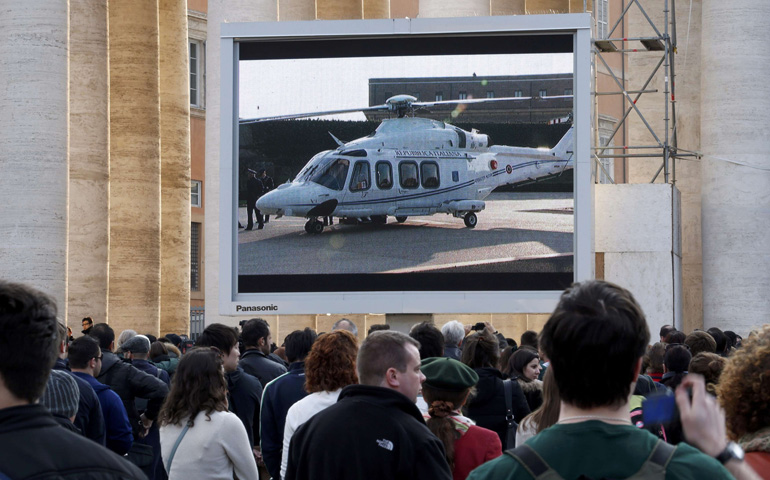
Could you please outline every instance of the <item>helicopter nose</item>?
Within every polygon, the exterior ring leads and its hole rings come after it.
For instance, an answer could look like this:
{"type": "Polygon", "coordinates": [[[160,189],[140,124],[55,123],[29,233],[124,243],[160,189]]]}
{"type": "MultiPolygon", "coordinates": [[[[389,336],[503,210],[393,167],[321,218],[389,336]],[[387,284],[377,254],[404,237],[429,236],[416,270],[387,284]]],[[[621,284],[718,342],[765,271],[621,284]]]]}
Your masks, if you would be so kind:
{"type": "Polygon", "coordinates": [[[283,215],[283,210],[282,206],[285,202],[281,202],[282,192],[274,190],[265,194],[258,199],[256,203],[256,206],[262,214],[273,215],[283,215]]]}

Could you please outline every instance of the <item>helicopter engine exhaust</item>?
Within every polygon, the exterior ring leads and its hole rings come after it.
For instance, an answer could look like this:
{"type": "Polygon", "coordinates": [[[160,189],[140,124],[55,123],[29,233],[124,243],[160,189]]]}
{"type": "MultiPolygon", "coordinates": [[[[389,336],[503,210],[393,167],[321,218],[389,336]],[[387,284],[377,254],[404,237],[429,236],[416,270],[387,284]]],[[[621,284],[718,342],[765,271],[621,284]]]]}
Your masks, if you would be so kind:
{"type": "Polygon", "coordinates": [[[334,199],[330,199],[314,207],[307,213],[307,217],[313,218],[314,217],[322,217],[331,216],[338,204],[338,200],[334,199]]]}

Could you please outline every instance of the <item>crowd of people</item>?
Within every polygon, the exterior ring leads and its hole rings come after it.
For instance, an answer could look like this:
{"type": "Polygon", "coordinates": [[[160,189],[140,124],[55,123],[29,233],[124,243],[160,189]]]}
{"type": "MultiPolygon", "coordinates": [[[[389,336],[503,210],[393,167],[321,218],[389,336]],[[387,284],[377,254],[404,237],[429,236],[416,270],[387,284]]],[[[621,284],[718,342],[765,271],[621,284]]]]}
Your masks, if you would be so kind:
{"type": "Polygon", "coordinates": [[[127,479],[456,479],[740,479],[770,479],[770,326],[752,331],[746,338],[714,328],[687,334],[667,325],[660,330],[660,341],[652,343],[645,315],[629,291],[605,281],[588,281],[568,287],[541,332],[526,331],[517,342],[498,333],[491,324],[464,325],[454,320],[438,328],[428,321],[414,325],[408,334],[391,330],[388,325],[373,325],[360,343],[356,324],[344,318],[327,333],[306,328],[289,333],[280,346],[274,345],[269,323],[259,317],[241,323],[239,328],[216,323],[208,325],[195,342],[174,333],[161,338],[127,329],[117,335],[110,326],[87,317],[77,338],[57,319],[56,305],[48,296],[25,285],[0,282],[0,479],[50,478],[127,479]]]}

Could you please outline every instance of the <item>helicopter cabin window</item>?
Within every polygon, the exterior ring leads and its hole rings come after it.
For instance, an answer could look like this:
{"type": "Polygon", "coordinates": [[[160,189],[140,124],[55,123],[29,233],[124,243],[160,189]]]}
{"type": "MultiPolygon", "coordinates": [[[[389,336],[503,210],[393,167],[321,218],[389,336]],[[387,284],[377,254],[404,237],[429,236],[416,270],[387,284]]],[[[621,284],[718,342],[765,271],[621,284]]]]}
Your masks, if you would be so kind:
{"type": "Polygon", "coordinates": [[[435,101],[443,101],[443,92],[441,91],[437,91],[435,95],[435,101]]]}
{"type": "Polygon", "coordinates": [[[310,177],[310,181],[334,190],[342,190],[344,186],[350,164],[350,160],[344,159],[332,158],[328,160],[310,177]]]}
{"type": "Polygon", "coordinates": [[[403,188],[418,188],[419,184],[418,169],[416,162],[406,161],[408,162],[401,162],[399,165],[399,169],[400,183],[403,188]]]}
{"type": "Polygon", "coordinates": [[[459,180],[459,172],[457,171],[452,171],[452,181],[454,182],[458,182],[459,180]]]}
{"type": "Polygon", "coordinates": [[[421,169],[422,185],[425,188],[439,188],[439,171],[438,164],[434,162],[424,162],[420,164],[421,169]]]}
{"type": "Polygon", "coordinates": [[[353,173],[350,182],[350,191],[360,191],[369,189],[371,182],[369,161],[357,161],[354,166],[353,173]]]}
{"type": "Polygon", "coordinates": [[[460,91],[458,95],[458,99],[461,100],[465,100],[469,97],[468,96],[466,91],[460,91]]]}
{"type": "Polygon", "coordinates": [[[382,162],[377,162],[375,167],[376,173],[376,180],[378,188],[384,190],[392,188],[393,184],[392,165],[388,162],[384,162],[380,161],[382,162]]]}

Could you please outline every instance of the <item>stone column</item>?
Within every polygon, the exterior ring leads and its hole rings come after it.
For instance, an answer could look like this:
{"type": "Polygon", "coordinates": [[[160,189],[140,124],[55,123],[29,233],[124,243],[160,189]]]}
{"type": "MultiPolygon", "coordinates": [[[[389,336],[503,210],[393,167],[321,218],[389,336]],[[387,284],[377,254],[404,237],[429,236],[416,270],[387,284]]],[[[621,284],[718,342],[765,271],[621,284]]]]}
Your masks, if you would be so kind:
{"type": "Polygon", "coordinates": [[[109,287],[110,323],[117,333],[126,328],[152,333],[159,330],[160,302],[160,124],[158,46],[158,0],[114,0],[109,3],[110,84],[110,176],[110,232],[109,287]]]}
{"type": "Polygon", "coordinates": [[[701,149],[703,153],[702,218],[704,328],[716,327],[733,330],[744,336],[750,329],[768,322],[770,307],[767,297],[770,287],[770,162],[767,153],[770,147],[766,126],[770,120],[770,90],[766,81],[770,72],[770,52],[761,32],[770,13],[770,3],[763,0],[752,0],[737,4],[711,0],[704,0],[702,8],[702,44],[701,111],[706,112],[701,121],[701,149]]]}
{"type": "Polygon", "coordinates": [[[490,16],[490,0],[421,0],[419,7],[419,16],[423,18],[452,17],[461,17],[490,16]]]}
{"type": "Polygon", "coordinates": [[[104,322],[108,317],[109,210],[109,68],[108,63],[107,0],[70,0],[70,166],[68,281],[68,322],[76,332],[80,330],[80,319],[90,315],[97,322],[104,322]]]}
{"type": "Polygon", "coordinates": [[[312,20],[316,19],[316,6],[314,0],[279,0],[278,5],[278,21],[312,20]]]}
{"type": "Polygon", "coordinates": [[[317,19],[322,20],[357,19],[363,18],[363,2],[360,0],[316,0],[316,9],[317,19]]]}
{"type": "Polygon", "coordinates": [[[491,0],[491,15],[518,15],[525,14],[525,0],[491,0]]]}
{"type": "Polygon", "coordinates": [[[161,166],[161,264],[160,333],[177,332],[188,333],[190,320],[190,261],[191,223],[190,182],[191,168],[190,145],[190,110],[188,36],[186,0],[159,0],[159,39],[161,166]]]}
{"type": "Polygon", "coordinates": [[[363,19],[383,19],[390,18],[390,0],[363,0],[363,19]]]}
{"type": "Polygon", "coordinates": [[[569,13],[570,9],[570,0],[526,0],[526,14],[546,14],[565,13],[569,13]]]}
{"type": "Polygon", "coordinates": [[[0,278],[28,284],[51,295],[57,303],[60,317],[66,318],[67,300],[68,114],[68,3],[57,0],[4,1],[0,15],[0,213],[0,278]]]}

